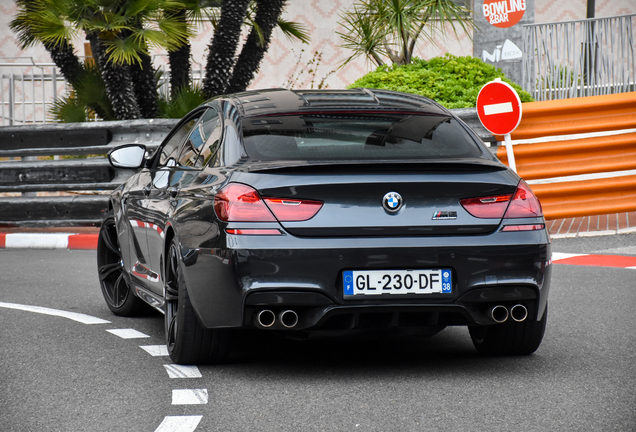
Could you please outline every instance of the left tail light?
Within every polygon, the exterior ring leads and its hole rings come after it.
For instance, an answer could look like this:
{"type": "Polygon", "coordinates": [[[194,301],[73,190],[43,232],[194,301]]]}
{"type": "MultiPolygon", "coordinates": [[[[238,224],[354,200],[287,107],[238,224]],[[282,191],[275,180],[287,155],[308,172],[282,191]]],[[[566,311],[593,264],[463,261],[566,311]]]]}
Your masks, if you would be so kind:
{"type": "Polygon", "coordinates": [[[228,222],[275,222],[276,220],[265,204],[256,190],[249,186],[238,183],[230,183],[221,189],[216,195],[214,201],[214,208],[218,218],[223,221],[228,222]]]}
{"type": "Polygon", "coordinates": [[[262,198],[256,190],[250,186],[238,183],[230,183],[224,187],[216,194],[214,202],[215,212],[220,220],[228,222],[272,222],[276,221],[287,222],[308,220],[315,216],[324,204],[320,201],[279,198],[262,198]]]}

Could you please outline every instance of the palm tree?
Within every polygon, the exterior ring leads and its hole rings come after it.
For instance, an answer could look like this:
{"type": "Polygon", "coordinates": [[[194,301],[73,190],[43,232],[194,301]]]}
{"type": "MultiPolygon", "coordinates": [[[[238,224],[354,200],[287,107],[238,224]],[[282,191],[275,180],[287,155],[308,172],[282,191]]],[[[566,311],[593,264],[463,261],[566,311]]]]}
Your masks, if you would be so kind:
{"type": "Polygon", "coordinates": [[[252,80],[268,48],[273,29],[277,26],[288,39],[308,43],[310,39],[307,28],[301,24],[295,22],[283,20],[281,16],[287,0],[249,0],[247,9],[243,19],[243,27],[251,28],[247,39],[237,59],[235,54],[238,44],[233,44],[234,48],[230,49],[231,45],[225,42],[234,40],[226,32],[237,28],[237,22],[233,22],[233,27],[226,25],[225,21],[230,13],[223,10],[231,10],[232,6],[237,7],[233,0],[227,0],[222,5],[220,15],[215,9],[211,9],[210,20],[215,28],[215,33],[210,45],[210,52],[206,66],[206,80],[210,84],[203,89],[209,97],[219,94],[244,91],[252,80]],[[216,65],[222,65],[221,69],[216,65]]]}
{"type": "MultiPolygon", "coordinates": [[[[244,91],[257,73],[261,62],[268,49],[274,27],[279,23],[280,17],[285,5],[285,0],[259,0],[255,2],[255,11],[251,30],[234,67],[231,79],[226,89],[228,93],[244,91]]],[[[254,1],[251,6],[254,8],[254,1]]]]}
{"type": "Polygon", "coordinates": [[[301,24],[282,20],[280,16],[286,0],[16,0],[19,11],[11,24],[24,48],[38,42],[43,43],[69,84],[75,89],[73,104],[84,102],[103,119],[127,119],[155,117],[159,108],[155,72],[148,53],[151,46],[160,46],[168,49],[171,75],[171,94],[173,99],[179,97],[181,106],[187,101],[197,100],[198,96],[181,92],[197,93],[197,89],[190,89],[190,40],[193,26],[209,19],[216,28],[210,46],[204,82],[205,94],[209,97],[226,92],[230,87],[234,91],[244,90],[253,78],[268,47],[274,25],[278,26],[288,38],[308,42],[308,32],[301,24]],[[90,44],[97,69],[87,69],[79,60],[70,41],[78,37],[83,32],[90,44]],[[237,60],[236,54],[243,26],[252,26],[251,32],[237,60]],[[103,95],[107,95],[107,101],[98,100],[103,95]],[[89,97],[83,97],[81,93],[88,93],[89,97]]]}
{"type": "MultiPolygon", "coordinates": [[[[190,87],[190,80],[191,62],[190,64],[191,47],[189,43],[185,43],[177,48],[168,51],[168,59],[170,70],[170,93],[172,98],[175,98],[181,89],[190,87]]],[[[186,23],[187,17],[187,10],[183,8],[173,12],[173,16],[181,22],[186,23]]]]}
{"type": "Polygon", "coordinates": [[[384,65],[386,59],[392,63],[402,65],[411,63],[416,46],[424,39],[434,44],[436,35],[446,36],[445,28],[448,23],[457,37],[459,29],[467,33],[474,28],[474,23],[470,15],[471,11],[451,0],[358,0],[351,9],[340,16],[345,32],[339,33],[343,41],[342,47],[352,50],[353,54],[345,60],[345,64],[362,55],[377,65],[384,65]]]}
{"type": "Polygon", "coordinates": [[[154,70],[148,53],[150,46],[158,46],[172,49],[186,41],[189,34],[187,26],[164,11],[174,7],[174,2],[167,0],[122,0],[111,2],[99,2],[99,0],[78,0],[85,3],[91,2],[90,9],[77,20],[79,27],[84,29],[89,36],[94,55],[97,51],[97,58],[106,86],[107,92],[117,119],[131,119],[143,117],[154,117],[157,112],[157,90],[154,70]],[[91,34],[96,33],[97,37],[91,34]]]}
{"type": "MultiPolygon", "coordinates": [[[[71,47],[70,41],[84,31],[105,84],[107,94],[117,119],[139,118],[143,115],[155,116],[157,94],[153,70],[148,56],[149,46],[159,46],[173,49],[186,40],[189,35],[186,25],[163,11],[176,8],[174,0],[117,0],[106,2],[98,0],[17,0],[19,11],[11,25],[24,45],[38,41],[49,47],[71,47]],[[138,96],[142,98],[140,108],[138,96]]],[[[69,77],[65,68],[60,67],[65,77],[72,85],[73,81],[73,70],[69,70],[69,77]]]]}
{"type": "MultiPolygon", "coordinates": [[[[167,11],[174,19],[187,26],[202,26],[205,21],[210,21],[216,24],[217,18],[214,11],[221,7],[222,0],[181,0],[181,3],[177,4],[175,8],[167,11]]],[[[176,47],[168,50],[168,59],[170,71],[170,93],[172,98],[176,98],[179,93],[182,89],[190,89],[191,79],[190,80],[191,64],[190,60],[191,52],[191,46],[188,39],[182,42],[183,43],[176,47]]]]}
{"type": "MultiPolygon", "coordinates": [[[[86,70],[75,53],[73,45],[68,40],[63,28],[59,27],[59,23],[53,22],[44,2],[37,0],[16,0],[18,12],[10,25],[11,30],[16,33],[22,49],[32,46],[43,39],[43,45],[62,74],[67,82],[76,90],[81,87],[88,81],[95,78],[93,73],[86,70]],[[41,33],[55,34],[59,35],[58,39],[41,38],[41,33]]],[[[109,109],[104,107],[104,104],[94,103],[91,98],[89,107],[102,118],[108,118],[109,109]]]]}
{"type": "Polygon", "coordinates": [[[86,34],[91,46],[92,55],[97,64],[104,82],[105,83],[106,93],[112,105],[114,114],[117,120],[124,120],[141,118],[141,112],[135,96],[134,88],[129,64],[112,62],[108,57],[104,43],[101,38],[99,32],[93,31],[86,34]]]}
{"type": "Polygon", "coordinates": [[[209,45],[209,50],[205,69],[206,73],[203,82],[203,88],[204,94],[208,97],[212,97],[218,95],[223,94],[229,81],[235,61],[235,54],[237,49],[242,26],[245,18],[250,0],[225,0],[221,7],[220,18],[214,32],[213,38],[209,45]]]}

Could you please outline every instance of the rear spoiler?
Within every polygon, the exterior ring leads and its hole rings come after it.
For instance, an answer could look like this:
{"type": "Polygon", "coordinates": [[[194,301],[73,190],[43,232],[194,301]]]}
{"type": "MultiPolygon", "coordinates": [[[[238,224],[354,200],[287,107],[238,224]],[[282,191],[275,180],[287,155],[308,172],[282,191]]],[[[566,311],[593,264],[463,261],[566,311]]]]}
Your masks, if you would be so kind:
{"type": "Polygon", "coordinates": [[[408,160],[330,161],[247,161],[238,166],[236,171],[251,172],[264,172],[289,173],[294,172],[311,173],[331,173],[378,172],[398,170],[402,172],[406,171],[437,172],[493,172],[506,170],[508,168],[500,162],[486,159],[472,158],[470,159],[442,159],[420,160],[416,161],[408,160]]]}

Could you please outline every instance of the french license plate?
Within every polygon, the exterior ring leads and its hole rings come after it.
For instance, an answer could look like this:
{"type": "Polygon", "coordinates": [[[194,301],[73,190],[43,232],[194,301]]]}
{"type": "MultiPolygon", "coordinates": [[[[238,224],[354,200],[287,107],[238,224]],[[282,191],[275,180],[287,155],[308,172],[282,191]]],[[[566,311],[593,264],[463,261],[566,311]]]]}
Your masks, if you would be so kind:
{"type": "Polygon", "coordinates": [[[344,296],[367,295],[396,294],[419,294],[452,293],[451,271],[447,269],[432,269],[428,270],[397,270],[343,271],[344,296]]]}

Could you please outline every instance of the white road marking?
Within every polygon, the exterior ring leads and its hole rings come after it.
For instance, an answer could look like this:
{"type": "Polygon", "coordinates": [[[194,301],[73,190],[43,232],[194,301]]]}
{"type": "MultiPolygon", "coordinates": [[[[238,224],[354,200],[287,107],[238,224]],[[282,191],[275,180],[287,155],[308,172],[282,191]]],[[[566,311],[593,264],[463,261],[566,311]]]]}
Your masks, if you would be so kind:
{"type": "Polygon", "coordinates": [[[197,366],[188,366],[173,364],[164,364],[164,368],[165,368],[170,378],[198,378],[202,377],[202,376],[197,366]]]}
{"type": "Polygon", "coordinates": [[[161,356],[168,356],[169,354],[166,345],[149,345],[147,346],[140,346],[140,349],[141,348],[154,357],[161,356]]]}
{"type": "Polygon", "coordinates": [[[192,416],[166,416],[155,432],[191,432],[195,430],[202,418],[202,415],[194,415],[192,416]]]}
{"type": "MultiPolygon", "coordinates": [[[[61,317],[85,324],[106,324],[112,322],[84,314],[36,306],[0,302],[0,307],[5,308],[61,317]]],[[[194,415],[190,416],[166,416],[154,432],[194,432],[201,420],[203,415],[194,415]]],[[[172,397],[172,405],[208,404],[208,389],[185,389],[183,390],[173,390],[172,397]]],[[[170,378],[199,378],[203,376],[196,366],[185,366],[173,364],[165,365],[164,366],[170,378]]],[[[133,329],[107,329],[108,332],[124,339],[145,338],[150,336],[133,329]]],[[[168,356],[166,345],[139,346],[153,356],[168,356]]]]}
{"type": "Polygon", "coordinates": [[[147,338],[150,336],[133,329],[110,329],[106,331],[117,336],[123,339],[147,338]]]}
{"type": "Polygon", "coordinates": [[[172,405],[185,405],[208,404],[208,389],[172,389],[172,405]]]}
{"type": "Polygon", "coordinates": [[[492,115],[513,112],[513,107],[511,102],[503,102],[505,103],[492,104],[488,105],[484,105],[484,115],[492,115]]]}
{"type": "Polygon", "coordinates": [[[103,324],[110,323],[109,321],[88,315],[43,307],[8,303],[0,302],[0,307],[25,311],[43,314],[53,316],[57,316],[69,319],[85,324],[103,324]]]}

